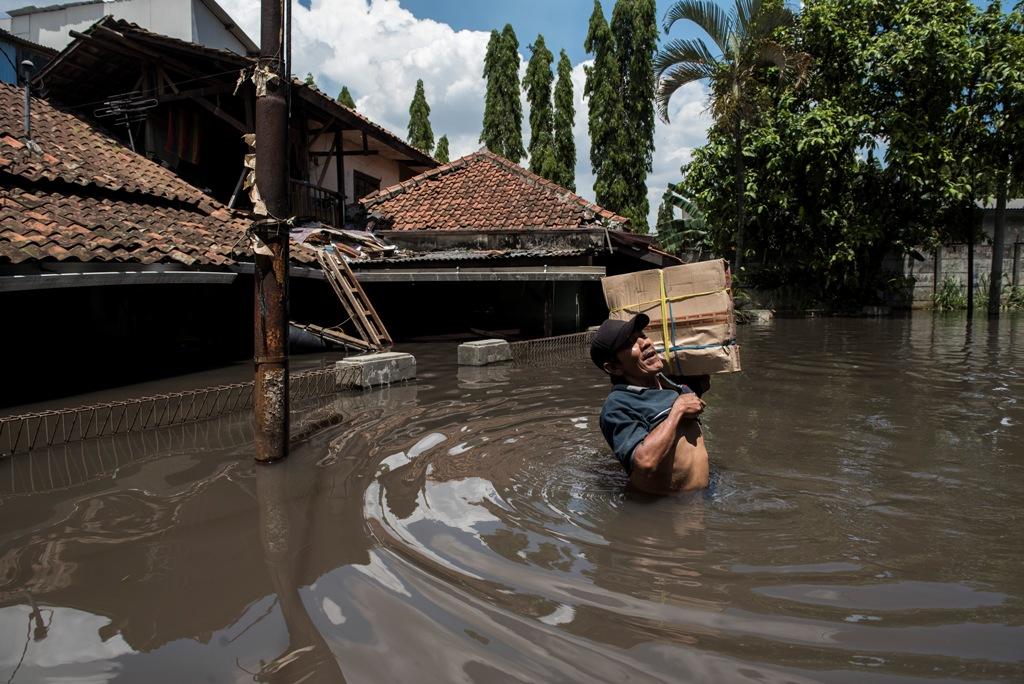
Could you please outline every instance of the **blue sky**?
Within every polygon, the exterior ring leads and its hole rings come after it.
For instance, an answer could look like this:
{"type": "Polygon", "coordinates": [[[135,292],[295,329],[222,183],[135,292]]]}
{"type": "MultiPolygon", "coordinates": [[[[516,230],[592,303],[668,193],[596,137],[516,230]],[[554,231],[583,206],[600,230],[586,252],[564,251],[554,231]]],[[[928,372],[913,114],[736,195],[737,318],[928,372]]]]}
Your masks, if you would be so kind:
{"type": "MultiPolygon", "coordinates": [[[[565,49],[572,63],[579,63],[587,58],[583,45],[594,0],[402,0],[401,5],[420,18],[433,20],[447,24],[456,30],[488,31],[502,28],[507,23],[511,23],[519,40],[522,52],[528,57],[527,47],[539,34],[543,34],[547,45],[557,57],[559,50],[565,49]]],[[[659,26],[665,11],[672,3],[663,1],[658,3],[658,16],[659,26]]],[[[601,4],[609,21],[614,0],[606,0],[601,4]]],[[[700,33],[675,29],[672,36],[700,33]]],[[[304,6],[310,7],[310,0],[300,0],[304,6]]]]}
{"type": "MultiPolygon", "coordinates": [[[[528,57],[526,46],[533,42],[538,33],[543,34],[548,47],[557,57],[559,49],[565,49],[571,61],[575,64],[587,58],[583,45],[594,0],[525,0],[478,2],[459,0],[404,0],[401,4],[418,16],[444,22],[455,28],[488,31],[494,28],[501,29],[505,23],[511,23],[519,40],[524,57],[528,57]]],[[[602,4],[606,17],[610,19],[613,0],[606,0],[602,4]]],[[[658,5],[659,24],[665,9],[670,3],[663,2],[658,5]]]]}

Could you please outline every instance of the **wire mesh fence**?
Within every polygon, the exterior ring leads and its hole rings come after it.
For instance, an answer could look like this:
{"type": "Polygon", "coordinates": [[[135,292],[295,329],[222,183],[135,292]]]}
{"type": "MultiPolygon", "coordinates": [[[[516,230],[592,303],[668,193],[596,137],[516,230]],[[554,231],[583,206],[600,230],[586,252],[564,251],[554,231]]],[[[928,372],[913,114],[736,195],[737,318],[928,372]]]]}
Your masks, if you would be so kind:
{"type": "MultiPolygon", "coordinates": [[[[71,408],[36,412],[0,418],[0,456],[98,438],[197,422],[249,409],[253,406],[253,382],[243,382],[71,408]]],[[[354,387],[359,369],[333,366],[296,373],[291,377],[290,392],[292,404],[300,406],[307,400],[354,387]]]]}
{"type": "MultiPolygon", "coordinates": [[[[253,405],[253,382],[243,382],[64,409],[50,410],[0,417],[0,457],[90,440],[196,423],[250,409],[253,405]]],[[[357,366],[331,366],[291,374],[290,397],[293,408],[300,408],[312,400],[356,387],[361,371],[357,366]]],[[[583,332],[511,343],[513,361],[535,365],[562,363],[566,357],[585,357],[594,332],[583,332]]]]}
{"type": "Polygon", "coordinates": [[[55,445],[18,454],[17,458],[0,458],[0,499],[10,496],[34,494],[67,489],[112,476],[121,468],[139,465],[149,460],[181,454],[207,453],[235,449],[253,441],[253,426],[250,414],[237,413],[216,419],[179,424],[163,428],[107,436],[55,445]]]}
{"type": "Polygon", "coordinates": [[[512,351],[513,361],[517,363],[529,363],[533,365],[542,365],[546,363],[556,364],[564,362],[566,358],[587,358],[591,342],[595,333],[593,330],[583,332],[516,342],[510,344],[512,351]]]}

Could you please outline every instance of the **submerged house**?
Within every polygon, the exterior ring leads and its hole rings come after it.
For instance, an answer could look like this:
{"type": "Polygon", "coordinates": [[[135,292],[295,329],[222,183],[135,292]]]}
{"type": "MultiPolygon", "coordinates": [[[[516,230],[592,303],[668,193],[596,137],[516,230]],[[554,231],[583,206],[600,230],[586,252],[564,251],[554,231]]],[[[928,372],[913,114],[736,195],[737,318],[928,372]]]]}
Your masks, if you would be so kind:
{"type": "MultiPolygon", "coordinates": [[[[329,228],[370,230],[396,244],[401,252],[383,260],[364,259],[352,264],[395,337],[502,330],[512,334],[529,335],[576,330],[603,315],[599,279],[605,274],[675,263],[673,258],[652,248],[651,240],[629,234],[624,220],[496,155],[480,152],[437,169],[438,163],[378,124],[311,87],[295,81],[291,98],[290,162],[292,213],[317,219],[329,228]],[[429,302],[437,297],[450,298],[453,290],[466,302],[478,296],[488,300],[440,311],[429,302]],[[492,270],[486,278],[470,274],[481,267],[492,270]],[[504,268],[533,269],[533,273],[514,274],[504,268]],[[409,315],[423,310],[434,310],[432,317],[409,315]],[[516,306],[501,304],[511,297],[516,306]]],[[[248,78],[254,63],[250,58],[156,34],[126,21],[106,17],[78,35],[37,79],[54,101],[92,113],[84,104],[142,87],[152,103],[131,122],[98,121],[145,154],[232,208],[250,207],[241,186],[245,154],[250,151],[242,137],[253,130],[254,89],[248,78]]],[[[325,319],[310,313],[311,322],[330,324],[335,308],[329,304],[325,319]]]]}
{"type": "Polygon", "coordinates": [[[540,336],[578,331],[603,319],[607,314],[600,285],[602,276],[675,264],[680,260],[653,247],[652,240],[628,232],[627,218],[614,214],[500,156],[483,149],[362,198],[361,225],[403,250],[397,256],[353,262],[353,268],[384,309],[383,316],[401,326],[397,334],[463,331],[520,336],[540,336]]]}
{"type": "MultiPolygon", "coordinates": [[[[244,357],[251,347],[252,282],[244,238],[250,221],[158,164],[138,154],[94,126],[37,98],[31,98],[31,129],[26,136],[22,119],[23,90],[0,82],[0,307],[6,318],[6,334],[0,337],[0,352],[9,369],[0,396],[0,405],[22,404],[45,397],[213,365],[244,357]]],[[[312,254],[299,248],[292,255],[297,264],[312,263],[312,254]]],[[[302,278],[297,279],[297,292],[302,292],[302,278]]]]}
{"type": "MultiPolygon", "coordinates": [[[[0,404],[19,404],[56,393],[46,383],[60,384],[59,394],[247,358],[252,352],[252,266],[245,238],[252,205],[246,189],[255,99],[252,57],[161,35],[106,16],[81,32],[35,76],[29,132],[20,117],[24,90],[1,85],[0,96],[0,302],[27,333],[4,337],[0,349],[32,377],[25,390],[6,392],[0,404]]],[[[599,281],[603,275],[676,263],[677,259],[656,249],[649,238],[631,235],[624,219],[484,149],[443,166],[386,129],[314,88],[294,81],[291,96],[289,161],[292,213],[328,236],[359,230],[395,247],[346,256],[395,340],[442,335],[532,336],[580,330],[605,316],[599,281]]],[[[343,314],[309,244],[294,244],[291,319],[301,322],[335,326],[343,314]]]]}

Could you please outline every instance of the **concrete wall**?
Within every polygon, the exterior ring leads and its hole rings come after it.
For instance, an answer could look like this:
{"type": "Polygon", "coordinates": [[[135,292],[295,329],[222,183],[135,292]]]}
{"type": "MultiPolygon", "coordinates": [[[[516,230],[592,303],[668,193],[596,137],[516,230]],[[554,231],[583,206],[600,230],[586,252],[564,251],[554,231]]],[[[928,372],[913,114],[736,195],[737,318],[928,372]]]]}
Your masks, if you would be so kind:
{"type": "MultiPolygon", "coordinates": [[[[925,256],[925,261],[916,261],[906,256],[901,263],[892,261],[890,270],[912,276],[915,281],[909,304],[912,308],[931,308],[933,294],[945,278],[952,277],[962,284],[967,282],[967,244],[950,244],[934,252],[919,251],[925,256]]],[[[1024,284],[1024,273],[1019,272],[1024,266],[1020,263],[1024,258],[1024,211],[1010,211],[1007,215],[1007,222],[1003,262],[1004,282],[1013,275],[1015,243],[1019,243],[1018,252],[1018,282],[1024,284]]],[[[993,228],[993,217],[989,214],[982,225],[987,238],[974,246],[974,287],[979,287],[984,277],[986,283],[991,269],[992,250],[991,239],[993,228]]]]}
{"type": "Polygon", "coordinates": [[[245,54],[244,46],[221,24],[199,0],[117,0],[113,2],[101,2],[56,8],[12,17],[11,33],[30,41],[60,50],[72,41],[71,30],[83,31],[104,16],[109,15],[134,23],[155,33],[218,48],[228,49],[240,54],[245,54]]]}

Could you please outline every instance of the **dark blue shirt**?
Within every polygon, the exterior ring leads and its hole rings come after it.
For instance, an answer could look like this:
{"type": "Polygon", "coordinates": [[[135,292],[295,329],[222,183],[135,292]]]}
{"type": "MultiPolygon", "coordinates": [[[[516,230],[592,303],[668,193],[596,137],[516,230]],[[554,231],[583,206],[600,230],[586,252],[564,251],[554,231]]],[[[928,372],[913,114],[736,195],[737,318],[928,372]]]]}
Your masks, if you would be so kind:
{"type": "Polygon", "coordinates": [[[686,385],[677,385],[663,376],[659,377],[663,389],[649,388],[619,383],[615,384],[606,399],[600,415],[601,431],[612,450],[629,475],[632,470],[632,458],[634,450],[653,429],[667,417],[678,395],[692,392],[686,385]]]}

